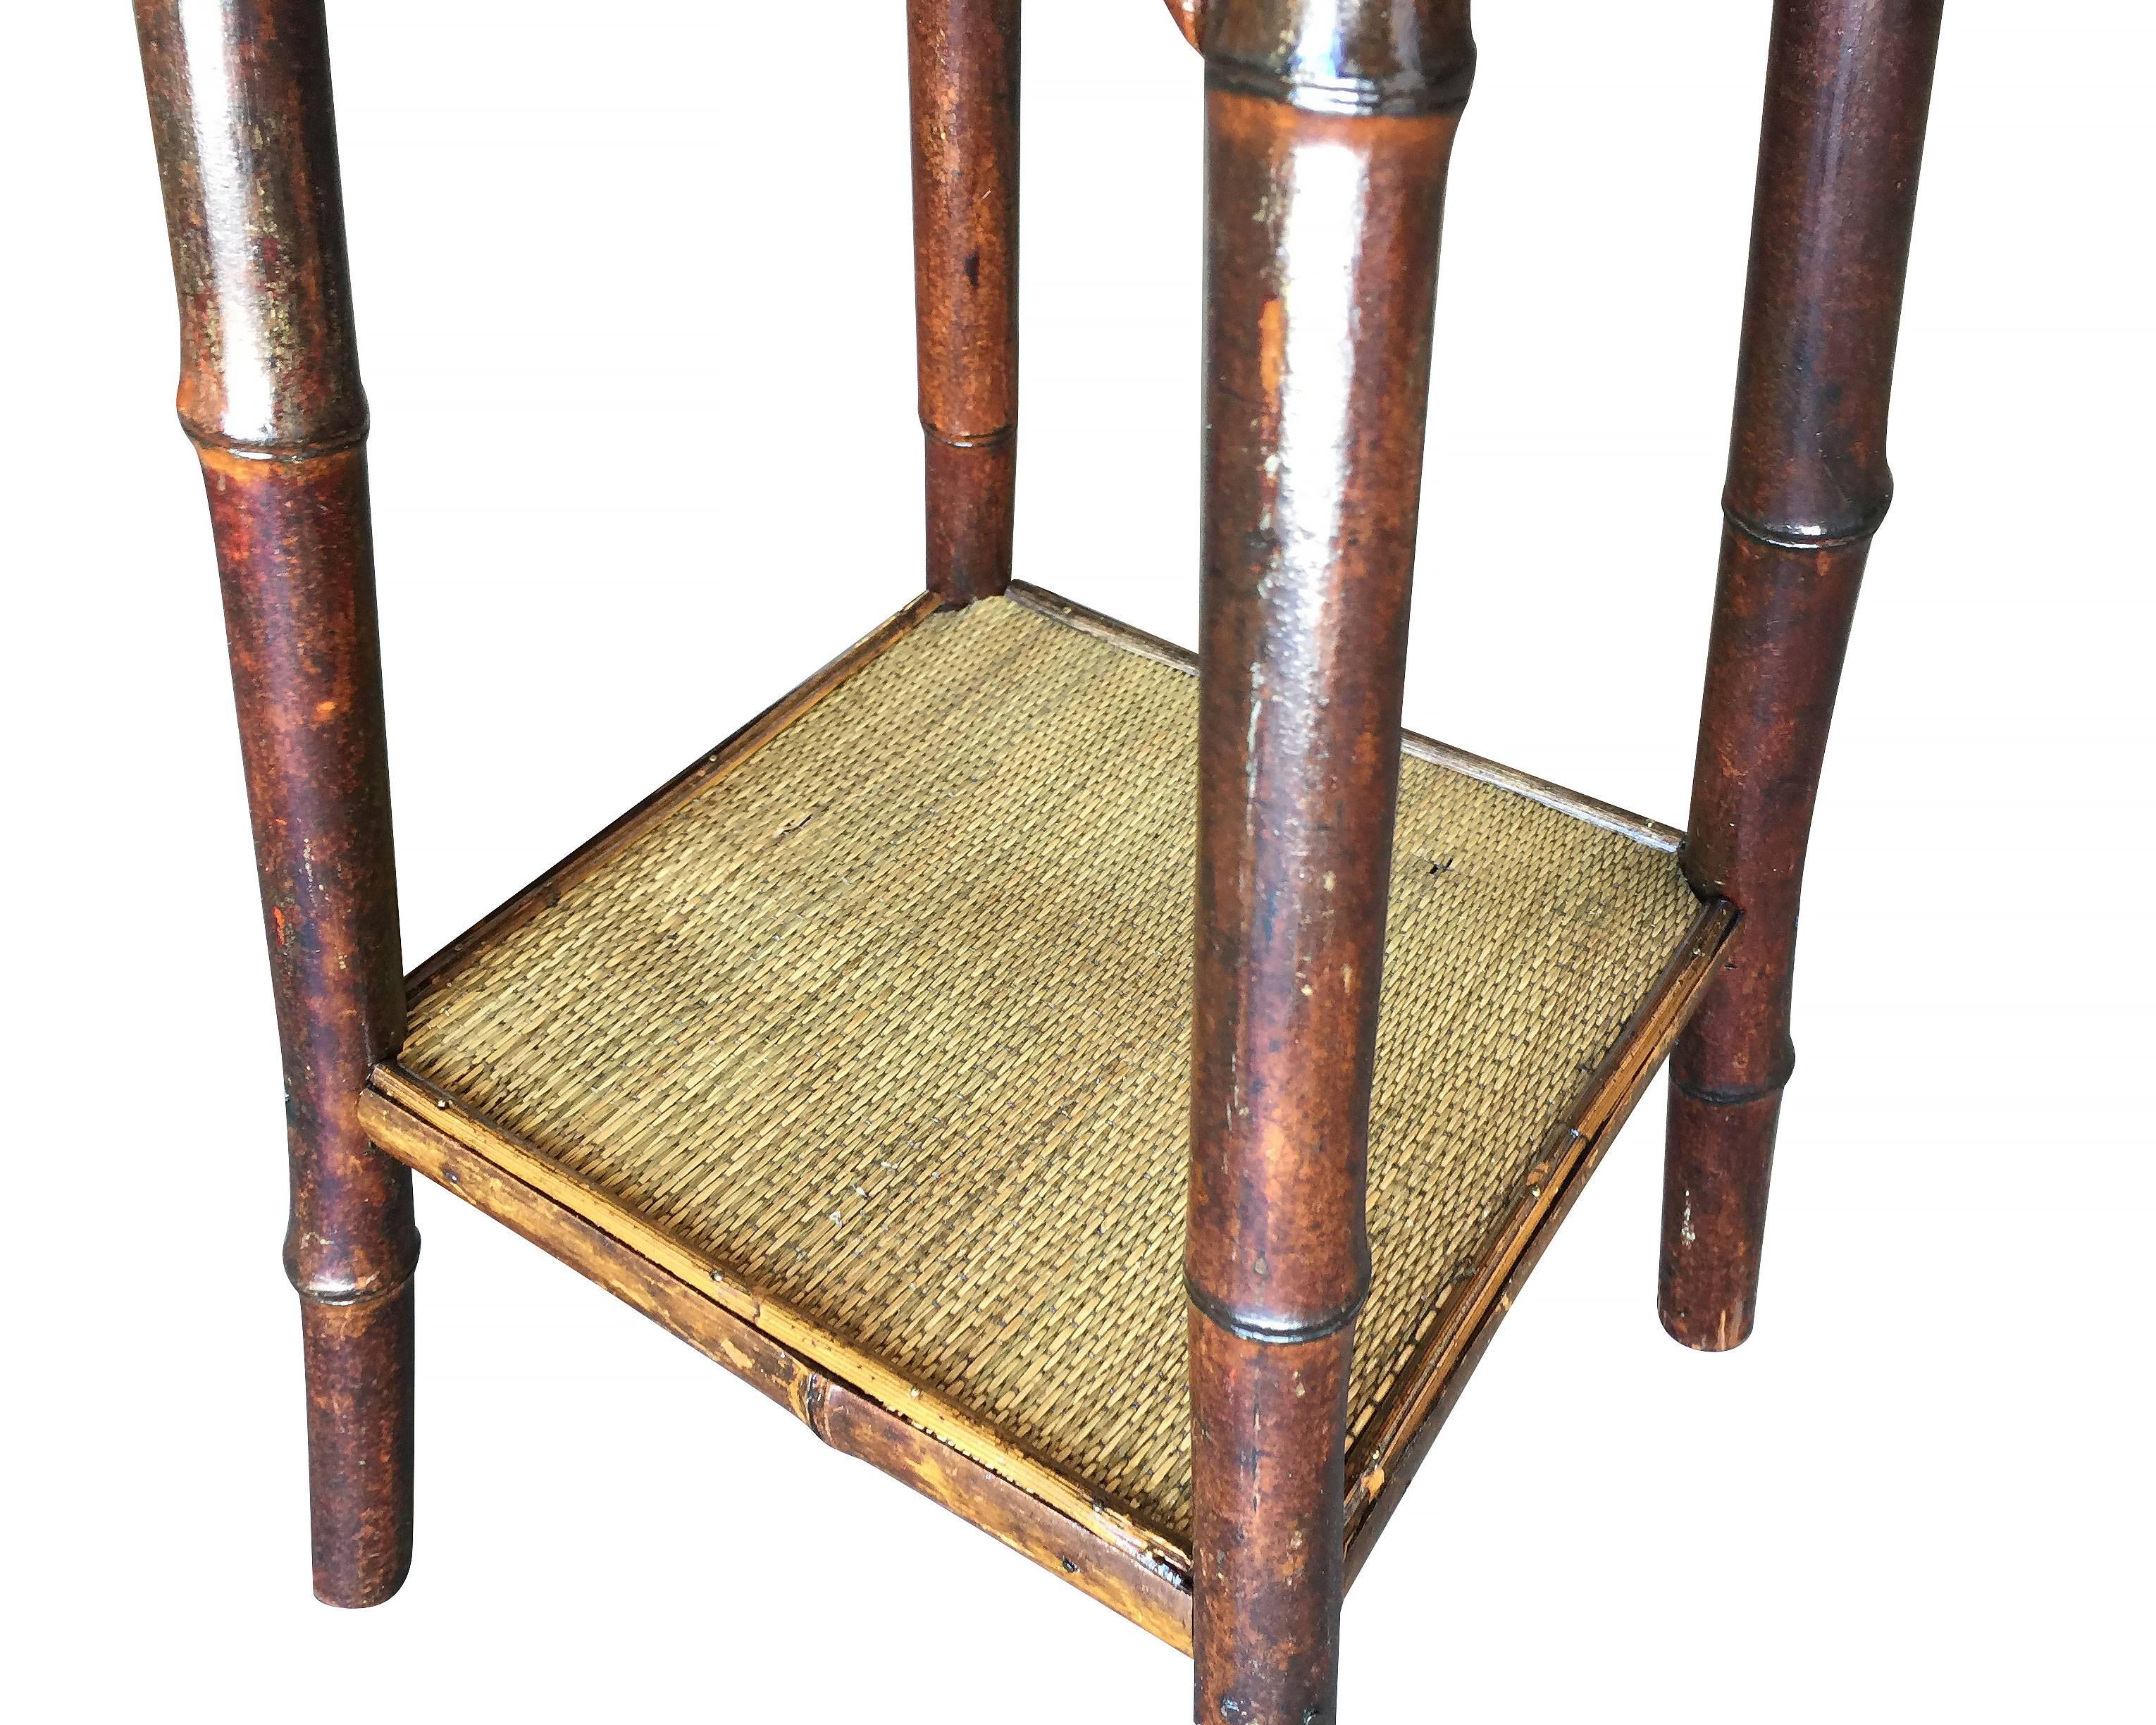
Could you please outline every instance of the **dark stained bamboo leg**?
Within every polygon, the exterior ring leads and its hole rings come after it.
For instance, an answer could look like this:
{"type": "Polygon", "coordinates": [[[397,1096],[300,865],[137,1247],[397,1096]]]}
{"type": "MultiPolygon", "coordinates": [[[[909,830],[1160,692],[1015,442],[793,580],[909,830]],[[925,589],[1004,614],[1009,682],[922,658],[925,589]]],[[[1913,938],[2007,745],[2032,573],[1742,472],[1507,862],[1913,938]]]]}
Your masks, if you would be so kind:
{"type": "Polygon", "coordinates": [[[412,1274],[418,1251],[408,1170],[369,1146],[356,1112],[369,1066],[398,1045],[403,1008],[364,453],[366,408],[357,372],[321,0],[225,0],[222,7],[136,0],[182,322],[179,414],[201,457],[214,530],[284,1064],[293,1199],[285,1263],[300,1297],[308,1397],[315,1588],[330,1604],[370,1605],[393,1594],[408,1568],[412,1506],[412,1274]]]}
{"type": "Polygon", "coordinates": [[[927,587],[952,606],[1004,592],[1011,579],[1017,405],[1017,285],[1019,0],[907,0],[920,409],[926,444],[927,587]]]}
{"type": "Polygon", "coordinates": [[[1659,1306],[1663,1323],[1674,1337],[1699,1350],[1722,1350],[1744,1341],[1753,1322],[1768,1186],[1782,1090],[1794,1066],[1789,1014],[1802,870],[1833,705],[1869,543],[1892,495],[1885,450],[1888,402],[1919,163],[1943,0],[1779,0],[1774,13],[1720,567],[1685,866],[1699,891],[1736,902],[1745,918],[1720,982],[1677,1046],[1672,1062],[1659,1306]]]}
{"type": "Polygon", "coordinates": [[[1333,1716],[1343,1563],[1343,1453],[1354,1320],[1368,1288],[1365,1149],[1399,756],[1399,721],[1445,172],[1473,65],[1466,6],[1225,0],[1208,23],[1206,401],[1199,807],[1191,1169],[1187,1254],[1194,1428],[1194,1636],[1198,1718],[1239,1725],[1308,1725],[1333,1716]]]}

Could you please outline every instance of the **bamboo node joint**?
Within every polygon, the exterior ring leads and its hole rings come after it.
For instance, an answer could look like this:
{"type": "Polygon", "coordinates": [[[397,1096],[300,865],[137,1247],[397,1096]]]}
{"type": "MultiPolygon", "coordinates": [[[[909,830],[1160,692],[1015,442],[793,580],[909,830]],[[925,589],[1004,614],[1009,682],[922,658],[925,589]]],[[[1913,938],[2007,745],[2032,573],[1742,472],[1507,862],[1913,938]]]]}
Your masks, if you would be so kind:
{"type": "Polygon", "coordinates": [[[1186,1273],[1184,1282],[1187,1296],[1192,1307],[1214,1325],[1245,1340],[1287,1346],[1322,1339],[1349,1327],[1358,1317],[1368,1293],[1368,1276],[1366,1270],[1353,1297],[1337,1308],[1302,1322],[1285,1325],[1257,1322],[1236,1312],[1231,1306],[1199,1287],[1186,1273]]]}
{"type": "Polygon", "coordinates": [[[1221,57],[1208,58],[1206,76],[1207,90],[1250,96],[1313,113],[1345,117],[1409,117],[1456,115],[1465,110],[1475,65],[1471,56],[1462,64],[1426,80],[1381,80],[1348,75],[1320,76],[1221,57]]]}
{"type": "Polygon", "coordinates": [[[187,436],[197,449],[216,452],[238,459],[270,463],[302,461],[341,453],[365,444],[370,432],[370,421],[363,415],[353,426],[321,436],[290,442],[237,437],[192,419],[183,413],[177,417],[187,436]]]}
{"type": "Polygon", "coordinates": [[[410,1283],[416,1271],[419,1249],[418,1237],[413,1235],[408,1252],[394,1269],[379,1274],[356,1278],[334,1278],[304,1273],[288,1255],[285,1266],[287,1278],[303,1301],[317,1306],[357,1307],[377,1303],[395,1296],[410,1283]]]}
{"type": "Polygon", "coordinates": [[[1771,548],[1804,552],[1833,549],[1862,543],[1875,535],[1889,510],[1893,495],[1891,485],[1853,519],[1840,523],[1767,522],[1747,516],[1725,501],[1722,512],[1730,528],[1745,538],[1771,548]]]}
{"type": "Polygon", "coordinates": [[[993,449],[1005,446],[1014,440],[1016,430],[1015,424],[1009,424],[993,430],[981,433],[947,433],[923,417],[921,423],[925,434],[938,443],[954,449],[993,449]]]}
{"type": "Polygon", "coordinates": [[[1672,1069],[1671,1084],[1680,1094],[1703,1105],[1718,1106],[1738,1106],[1763,1100],[1785,1088],[1794,1073],[1795,1057],[1793,1044],[1785,1040],[1780,1055],[1767,1078],[1756,1083],[1743,1085],[1696,1085],[1687,1081],[1672,1069]]]}

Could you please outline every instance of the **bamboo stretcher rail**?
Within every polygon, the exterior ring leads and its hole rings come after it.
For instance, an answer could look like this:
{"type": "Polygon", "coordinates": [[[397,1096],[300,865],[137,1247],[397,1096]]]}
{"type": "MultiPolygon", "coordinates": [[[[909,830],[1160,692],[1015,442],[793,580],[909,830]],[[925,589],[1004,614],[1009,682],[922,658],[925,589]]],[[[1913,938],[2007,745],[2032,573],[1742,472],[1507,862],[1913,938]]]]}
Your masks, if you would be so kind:
{"type": "MultiPolygon", "coordinates": [[[[419,1120],[429,1117],[439,1132],[571,1212],[600,1222],[607,1232],[794,1354],[830,1370],[983,1466],[1004,1476],[1112,1546],[1183,1572],[1182,1554],[1169,1539],[1142,1525],[1132,1513],[1103,1501],[1097,1490],[1067,1478],[1010,1444],[1007,1439],[942,1396],[917,1384],[779,1299],[748,1285],[737,1272],[681,1244],[492,1122],[475,1114],[448,1093],[391,1063],[382,1063],[371,1076],[371,1094],[419,1120]]],[[[369,1119],[389,1127],[378,1108],[369,1103],[369,1119]]]]}
{"type": "Polygon", "coordinates": [[[1699,1010],[1742,920],[1734,907],[1719,899],[1703,904],[1697,922],[1607,1059],[1586,1086],[1571,1121],[1555,1130],[1513,1214],[1424,1341],[1386,1416],[1350,1436],[1348,1501],[1348,1584],[1352,1584],[1507,1312],[1683,1030],[1699,1010]]]}

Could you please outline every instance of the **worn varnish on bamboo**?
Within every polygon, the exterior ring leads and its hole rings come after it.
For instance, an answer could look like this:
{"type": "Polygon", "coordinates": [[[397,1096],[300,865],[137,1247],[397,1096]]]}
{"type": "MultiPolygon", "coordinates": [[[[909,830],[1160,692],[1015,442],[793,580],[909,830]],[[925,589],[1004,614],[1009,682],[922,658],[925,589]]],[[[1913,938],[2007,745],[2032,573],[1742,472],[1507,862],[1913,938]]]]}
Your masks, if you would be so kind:
{"type": "Polygon", "coordinates": [[[178,416],[200,459],[213,524],[283,1060],[291,1193],[285,1267],[300,1296],[307,1389],[314,1588],[326,1602],[361,1607],[388,1597],[403,1580],[411,1552],[413,1327],[412,1277],[418,1251],[408,1174],[368,1144],[355,1112],[367,1069],[401,1036],[403,997],[366,461],[367,410],[357,367],[323,18],[319,5],[187,7],[175,0],[136,0],[136,14],[158,153],[182,326],[178,416]]]}
{"type": "Polygon", "coordinates": [[[1332,1716],[1345,1543],[1343,1450],[1359,1416],[1352,1384],[1376,1346],[1367,1189],[1381,994],[1404,906],[1390,911],[1400,724],[1446,171],[1476,64],[1465,0],[1356,10],[1297,0],[1203,8],[1194,32],[1206,60],[1206,295],[1197,913],[1186,1266],[1193,1422],[1194,1642],[1197,1717],[1267,1725],[1332,1716]]]}

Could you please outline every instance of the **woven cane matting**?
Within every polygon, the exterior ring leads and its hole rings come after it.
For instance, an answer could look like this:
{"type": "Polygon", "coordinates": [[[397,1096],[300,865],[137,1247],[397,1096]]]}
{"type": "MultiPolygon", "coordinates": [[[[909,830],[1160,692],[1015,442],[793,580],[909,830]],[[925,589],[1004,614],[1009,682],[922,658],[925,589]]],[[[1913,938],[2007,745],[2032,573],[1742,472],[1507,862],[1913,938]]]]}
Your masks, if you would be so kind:
{"type": "MultiPolygon", "coordinates": [[[[1005,598],[931,617],[768,743],[416,1000],[403,1062],[677,1238],[1177,1539],[1188,1534],[1188,1466],[1181,1253],[1184,1196],[1197,688],[1189,673],[1005,598]]],[[[1533,1156],[1679,945],[1698,908],[1667,850],[1422,759],[1404,761],[1369,1160],[1374,1287],[1358,1329],[1351,1417],[1359,1430],[1515,1198],[1533,1156]]]]}

